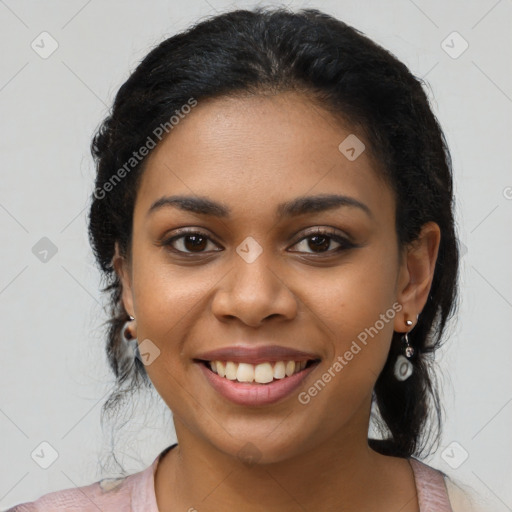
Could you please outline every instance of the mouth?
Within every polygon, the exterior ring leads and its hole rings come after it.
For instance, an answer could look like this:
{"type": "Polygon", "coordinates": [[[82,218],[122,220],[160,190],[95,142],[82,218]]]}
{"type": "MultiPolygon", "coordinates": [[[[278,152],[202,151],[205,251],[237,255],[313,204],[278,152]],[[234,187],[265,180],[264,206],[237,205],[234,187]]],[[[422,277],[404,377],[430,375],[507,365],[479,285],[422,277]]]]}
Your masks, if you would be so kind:
{"type": "Polygon", "coordinates": [[[273,346],[256,348],[252,347],[235,347],[217,350],[203,354],[193,359],[212,388],[225,398],[239,405],[254,406],[272,404],[290,396],[321,361],[319,357],[313,354],[273,346]]]}
{"type": "Polygon", "coordinates": [[[309,360],[295,361],[293,360],[269,361],[256,364],[252,364],[247,362],[225,361],[200,361],[206,368],[220,377],[231,381],[235,381],[241,383],[266,385],[275,381],[289,378],[309,368],[319,362],[318,358],[309,360]]]}

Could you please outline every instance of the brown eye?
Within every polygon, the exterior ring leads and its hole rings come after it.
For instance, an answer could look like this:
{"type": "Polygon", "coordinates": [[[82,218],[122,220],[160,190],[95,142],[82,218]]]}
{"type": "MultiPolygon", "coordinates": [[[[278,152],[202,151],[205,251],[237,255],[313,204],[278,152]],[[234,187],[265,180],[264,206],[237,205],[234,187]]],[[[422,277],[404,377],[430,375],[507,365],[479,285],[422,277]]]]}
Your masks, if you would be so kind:
{"type": "Polygon", "coordinates": [[[204,233],[196,231],[190,231],[171,238],[163,242],[162,245],[169,247],[172,251],[186,254],[207,252],[206,249],[209,243],[215,247],[218,247],[210,240],[209,236],[204,233]]]}
{"type": "Polygon", "coordinates": [[[309,234],[294,245],[297,246],[302,244],[305,249],[310,249],[310,251],[297,251],[300,252],[309,252],[309,254],[336,253],[356,246],[354,244],[344,237],[331,230],[325,230],[317,229],[317,230],[309,234]],[[339,246],[334,248],[335,249],[330,248],[333,242],[339,246]]]}
{"type": "Polygon", "coordinates": [[[331,243],[331,238],[326,236],[322,236],[314,235],[316,236],[309,237],[309,242],[308,247],[313,249],[315,252],[317,249],[321,252],[328,249],[331,243]]]}
{"type": "Polygon", "coordinates": [[[207,239],[201,235],[186,235],[183,237],[183,245],[187,251],[195,252],[196,251],[201,251],[205,249],[207,245],[207,239]]]}

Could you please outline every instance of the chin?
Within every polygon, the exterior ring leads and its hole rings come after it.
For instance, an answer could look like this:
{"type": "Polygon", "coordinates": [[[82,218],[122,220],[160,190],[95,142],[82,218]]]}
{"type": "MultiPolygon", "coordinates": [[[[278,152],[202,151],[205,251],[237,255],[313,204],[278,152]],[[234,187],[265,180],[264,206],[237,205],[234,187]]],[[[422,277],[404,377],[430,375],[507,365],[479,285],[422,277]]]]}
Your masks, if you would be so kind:
{"type": "Polygon", "coordinates": [[[310,444],[301,425],[294,424],[294,430],[290,430],[290,425],[281,419],[281,426],[274,424],[265,428],[258,429],[253,424],[252,428],[229,428],[217,430],[219,436],[212,436],[212,430],[208,429],[205,439],[212,447],[228,456],[233,458],[245,465],[250,466],[274,464],[286,461],[302,455],[305,447],[310,444]]]}

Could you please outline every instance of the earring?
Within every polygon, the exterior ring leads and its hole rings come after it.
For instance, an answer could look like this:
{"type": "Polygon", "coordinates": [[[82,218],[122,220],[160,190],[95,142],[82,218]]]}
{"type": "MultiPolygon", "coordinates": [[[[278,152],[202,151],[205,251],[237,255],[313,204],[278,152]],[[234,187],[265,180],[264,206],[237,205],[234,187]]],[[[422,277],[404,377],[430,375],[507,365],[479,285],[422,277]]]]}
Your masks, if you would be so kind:
{"type": "Polygon", "coordinates": [[[132,336],[130,332],[129,331],[129,327],[131,323],[135,320],[134,317],[130,316],[130,320],[126,321],[121,330],[121,336],[124,343],[128,345],[132,344],[137,342],[136,338],[132,336]]]}
{"type": "MultiPolygon", "coordinates": [[[[408,337],[408,333],[405,333],[401,339],[402,348],[404,355],[400,354],[397,359],[395,363],[394,372],[395,378],[399,381],[405,381],[412,375],[414,368],[412,364],[409,359],[414,355],[415,351],[413,347],[409,343],[408,337]]],[[[413,322],[411,320],[407,320],[405,325],[411,326],[413,322]]]]}

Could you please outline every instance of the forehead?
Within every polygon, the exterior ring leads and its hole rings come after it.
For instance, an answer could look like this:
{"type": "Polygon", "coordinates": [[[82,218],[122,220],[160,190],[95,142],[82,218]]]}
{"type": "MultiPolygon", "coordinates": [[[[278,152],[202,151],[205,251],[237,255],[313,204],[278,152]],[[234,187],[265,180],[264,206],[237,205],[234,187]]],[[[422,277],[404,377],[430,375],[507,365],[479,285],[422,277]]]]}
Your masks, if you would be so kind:
{"type": "Polygon", "coordinates": [[[353,197],[378,209],[394,210],[391,192],[383,181],[363,135],[304,96],[290,91],[271,96],[224,97],[202,101],[172,129],[170,133],[148,156],[138,193],[136,209],[147,211],[155,201],[164,195],[188,194],[211,198],[234,206],[230,209],[249,209],[253,212],[272,209],[276,204],[297,196],[338,193],[353,197]]]}

